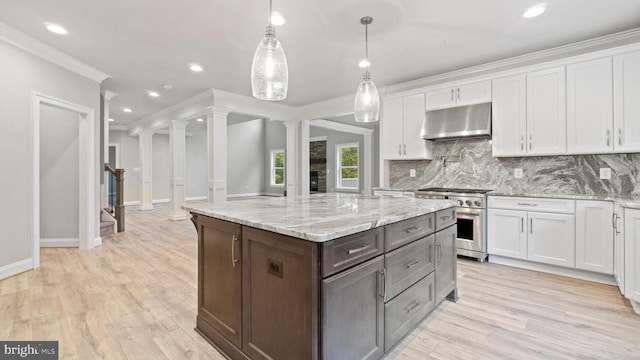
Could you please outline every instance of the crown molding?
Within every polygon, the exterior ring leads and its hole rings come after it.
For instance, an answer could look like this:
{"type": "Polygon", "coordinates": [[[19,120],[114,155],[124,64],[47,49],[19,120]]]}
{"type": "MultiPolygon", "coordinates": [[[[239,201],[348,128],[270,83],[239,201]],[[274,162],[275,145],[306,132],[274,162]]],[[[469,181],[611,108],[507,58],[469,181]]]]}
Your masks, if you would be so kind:
{"type": "Polygon", "coordinates": [[[233,93],[217,89],[212,89],[214,98],[213,108],[224,108],[233,113],[248,115],[254,115],[263,118],[271,118],[281,120],[290,120],[292,113],[295,108],[291,106],[271,101],[267,101],[259,100],[253,97],[233,93]]]}
{"type": "Polygon", "coordinates": [[[323,128],[336,131],[350,133],[352,134],[365,135],[371,134],[375,131],[372,129],[355,126],[321,119],[309,121],[309,125],[323,128]]]}
{"type": "Polygon", "coordinates": [[[13,28],[0,21],[0,40],[1,40],[23,50],[39,57],[64,68],[80,75],[99,83],[110,77],[110,76],[48,45],[13,28]]]}
{"type": "Polygon", "coordinates": [[[574,43],[501,60],[427,77],[406,82],[387,86],[384,89],[384,95],[388,95],[411,90],[444,83],[455,80],[505,71],[521,67],[534,65],[584,54],[622,46],[640,42],[640,28],[636,28],[630,30],[603,36],[574,43]]]}

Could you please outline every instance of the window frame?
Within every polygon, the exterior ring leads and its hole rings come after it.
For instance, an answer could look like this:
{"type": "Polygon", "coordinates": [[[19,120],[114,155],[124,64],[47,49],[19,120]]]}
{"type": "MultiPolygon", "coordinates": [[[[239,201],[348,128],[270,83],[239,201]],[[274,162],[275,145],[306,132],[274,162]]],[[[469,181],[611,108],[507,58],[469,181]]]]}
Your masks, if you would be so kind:
{"type": "Polygon", "coordinates": [[[360,166],[360,143],[356,142],[351,143],[344,143],[335,145],[336,153],[336,190],[360,191],[360,175],[361,171],[360,166]],[[355,187],[342,187],[342,168],[355,168],[358,175],[356,185],[355,187]],[[356,163],[358,165],[352,166],[342,166],[342,148],[356,148],[356,156],[357,154],[356,163]]]}
{"type": "Polygon", "coordinates": [[[286,172],[286,155],[284,149],[270,149],[270,186],[275,187],[284,187],[286,182],[285,178],[286,172]],[[283,175],[282,184],[275,184],[275,178],[276,170],[281,168],[283,171],[283,175]],[[283,167],[275,167],[275,155],[281,153],[282,153],[283,157],[283,167]]]}

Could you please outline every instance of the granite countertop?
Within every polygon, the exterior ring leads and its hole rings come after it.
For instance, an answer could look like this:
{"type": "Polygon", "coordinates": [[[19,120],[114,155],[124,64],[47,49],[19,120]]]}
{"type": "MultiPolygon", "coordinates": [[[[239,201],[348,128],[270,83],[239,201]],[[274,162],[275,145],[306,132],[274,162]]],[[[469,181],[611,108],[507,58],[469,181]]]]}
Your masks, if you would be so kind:
{"type": "Polygon", "coordinates": [[[295,237],[316,242],[324,242],[363,231],[455,206],[454,202],[446,200],[435,200],[408,198],[394,198],[332,193],[290,197],[270,197],[226,202],[215,204],[198,204],[182,206],[184,209],[194,213],[295,237]]]}

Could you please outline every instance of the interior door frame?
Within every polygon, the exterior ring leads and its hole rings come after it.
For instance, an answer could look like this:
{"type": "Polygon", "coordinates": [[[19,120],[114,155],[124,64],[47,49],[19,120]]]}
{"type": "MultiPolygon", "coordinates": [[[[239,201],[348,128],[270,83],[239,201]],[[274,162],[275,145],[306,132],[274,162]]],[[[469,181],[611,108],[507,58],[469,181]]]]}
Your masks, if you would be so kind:
{"type": "Polygon", "coordinates": [[[33,268],[40,267],[40,120],[40,108],[44,105],[70,111],[78,114],[79,120],[79,240],[79,249],[91,249],[101,242],[101,238],[95,238],[95,223],[98,215],[95,205],[96,190],[95,185],[96,181],[95,136],[96,123],[94,109],[79,105],[74,103],[37,92],[32,92],[32,159],[33,169],[31,198],[32,204],[32,224],[33,268]]]}

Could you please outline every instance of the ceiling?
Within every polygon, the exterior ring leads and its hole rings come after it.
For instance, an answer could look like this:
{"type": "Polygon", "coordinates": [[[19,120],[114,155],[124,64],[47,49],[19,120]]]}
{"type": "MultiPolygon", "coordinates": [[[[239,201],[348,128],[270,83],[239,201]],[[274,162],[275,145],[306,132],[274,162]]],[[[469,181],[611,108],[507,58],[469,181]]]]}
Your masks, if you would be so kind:
{"type": "MultiPolygon", "coordinates": [[[[277,37],[283,44],[289,65],[289,94],[284,103],[296,106],[354,93],[362,74],[356,63],[364,54],[364,30],[359,18],[369,14],[374,20],[369,30],[369,48],[372,78],[380,87],[600,36],[640,26],[640,0],[549,0],[546,13],[528,20],[520,15],[539,0],[323,0],[274,0],[274,9],[284,14],[286,24],[276,29],[277,37]]],[[[127,124],[193,96],[208,88],[214,88],[250,96],[250,69],[254,50],[267,24],[268,0],[189,0],[119,0],[97,1],[62,0],[0,0],[0,21],[56,48],[112,76],[102,87],[118,94],[112,101],[111,113],[117,124],[127,124]],[[48,32],[43,25],[45,21],[58,23],[67,28],[70,34],[62,36],[48,32]],[[200,63],[205,70],[194,74],[188,68],[189,63],[200,63]],[[159,92],[161,97],[151,98],[146,94],[150,89],[159,92]],[[173,84],[173,90],[164,90],[160,84],[173,84]],[[129,115],[121,111],[125,106],[134,110],[129,115]]]]}

